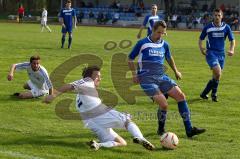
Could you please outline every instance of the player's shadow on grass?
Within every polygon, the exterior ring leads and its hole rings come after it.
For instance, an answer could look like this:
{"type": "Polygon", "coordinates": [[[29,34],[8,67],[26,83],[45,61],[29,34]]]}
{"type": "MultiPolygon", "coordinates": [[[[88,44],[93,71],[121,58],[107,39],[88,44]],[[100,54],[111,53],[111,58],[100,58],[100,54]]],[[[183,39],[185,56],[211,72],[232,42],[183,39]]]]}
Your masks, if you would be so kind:
{"type": "Polygon", "coordinates": [[[58,146],[74,148],[78,149],[81,148],[86,147],[86,149],[88,149],[88,145],[86,143],[78,141],[76,141],[76,138],[80,139],[85,138],[91,138],[91,134],[89,134],[85,133],[85,134],[78,135],[60,136],[40,136],[24,137],[20,139],[8,141],[9,142],[4,142],[2,139],[0,142],[1,145],[16,145],[14,146],[29,145],[46,146],[58,146]]]}

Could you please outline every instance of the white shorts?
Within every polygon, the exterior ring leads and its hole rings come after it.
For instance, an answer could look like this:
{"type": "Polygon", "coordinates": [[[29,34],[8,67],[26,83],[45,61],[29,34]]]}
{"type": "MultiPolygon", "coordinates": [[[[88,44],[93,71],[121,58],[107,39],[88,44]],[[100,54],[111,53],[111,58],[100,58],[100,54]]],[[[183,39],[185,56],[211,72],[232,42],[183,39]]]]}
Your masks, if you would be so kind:
{"type": "Polygon", "coordinates": [[[42,96],[47,95],[49,94],[49,90],[45,89],[40,89],[34,85],[31,81],[30,79],[27,83],[30,88],[31,88],[31,92],[33,96],[34,97],[38,97],[42,96]]]}
{"type": "Polygon", "coordinates": [[[47,25],[47,21],[41,20],[41,25],[47,26],[45,25],[47,25]]]}
{"type": "Polygon", "coordinates": [[[87,120],[83,120],[84,122],[86,127],[90,129],[97,135],[100,142],[113,141],[119,135],[111,128],[115,128],[126,129],[125,124],[129,121],[131,120],[130,115],[125,113],[121,113],[115,110],[111,110],[107,112],[106,113],[96,117],[97,118],[92,118],[87,120]]]}

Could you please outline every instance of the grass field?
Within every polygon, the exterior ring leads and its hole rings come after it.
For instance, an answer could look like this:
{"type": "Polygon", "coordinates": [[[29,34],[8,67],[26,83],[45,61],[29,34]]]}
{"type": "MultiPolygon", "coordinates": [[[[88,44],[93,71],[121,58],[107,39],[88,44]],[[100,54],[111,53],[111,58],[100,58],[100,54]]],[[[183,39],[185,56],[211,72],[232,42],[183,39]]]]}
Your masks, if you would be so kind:
{"type": "MultiPolygon", "coordinates": [[[[198,49],[197,44],[200,32],[172,31],[168,31],[168,36],[164,38],[169,42],[173,56],[179,69],[183,75],[183,79],[178,82],[187,97],[192,114],[192,119],[193,125],[208,129],[206,133],[191,139],[186,137],[181,117],[178,114],[177,106],[174,100],[169,99],[169,113],[166,125],[166,129],[177,134],[180,142],[177,150],[164,150],[160,145],[159,138],[156,134],[157,123],[155,115],[157,108],[147,97],[143,96],[136,97],[136,104],[129,104],[124,98],[129,99],[132,94],[125,90],[124,78],[118,81],[118,75],[110,72],[121,71],[126,65],[124,58],[118,59],[119,55],[123,57],[122,53],[127,55],[133,46],[129,47],[120,48],[119,43],[123,40],[131,40],[133,45],[137,41],[136,36],[138,29],[93,27],[79,27],[74,32],[73,45],[71,50],[65,49],[60,49],[60,26],[51,26],[53,33],[40,33],[40,26],[35,24],[19,24],[1,23],[0,26],[0,69],[0,158],[23,158],[28,159],[33,158],[38,159],[47,158],[54,159],[69,158],[93,159],[97,158],[102,159],[143,158],[198,158],[225,158],[239,158],[240,130],[239,121],[240,107],[239,96],[239,67],[240,49],[239,44],[236,48],[236,54],[232,58],[227,57],[225,66],[218,93],[220,101],[217,104],[210,101],[203,101],[199,99],[199,94],[211,76],[209,69],[198,49]],[[86,54],[94,57],[87,59],[94,64],[99,59],[103,61],[102,74],[103,77],[100,89],[107,91],[118,97],[118,101],[117,110],[130,112],[145,136],[158,148],[154,151],[150,152],[138,145],[133,144],[130,135],[126,131],[118,130],[119,134],[125,138],[128,143],[128,147],[121,147],[109,149],[102,149],[96,152],[89,149],[85,143],[95,137],[88,129],[84,128],[82,122],[77,117],[74,102],[71,105],[72,119],[67,120],[59,117],[56,105],[61,100],[69,98],[75,100],[75,94],[67,94],[59,97],[52,104],[48,105],[42,103],[42,98],[29,100],[19,100],[10,96],[12,93],[21,91],[23,83],[28,79],[26,72],[16,72],[13,82],[8,82],[6,78],[11,64],[26,61],[34,54],[39,54],[42,59],[42,64],[47,69],[50,75],[59,65],[63,66],[60,72],[65,73],[70,69],[68,74],[66,74],[65,82],[69,82],[80,78],[82,65],[77,65],[87,60],[80,55],[86,54]],[[110,40],[117,43],[117,48],[110,50],[104,49],[104,44],[110,40]],[[77,61],[69,62],[70,64],[61,65],[66,61],[78,55],[77,61]],[[75,69],[71,70],[72,65],[76,65],[75,69]],[[113,83],[117,83],[118,87],[114,87],[113,83]],[[124,65],[119,65],[122,60],[124,65]]],[[[53,83],[57,86],[62,81],[52,75],[50,77],[55,79],[53,83]]],[[[240,39],[238,34],[235,34],[237,45],[240,39]]],[[[168,69],[168,74],[174,78],[172,71],[168,69]]],[[[136,85],[133,89],[139,89],[136,85]]],[[[106,99],[111,97],[105,95],[106,99]]]]}

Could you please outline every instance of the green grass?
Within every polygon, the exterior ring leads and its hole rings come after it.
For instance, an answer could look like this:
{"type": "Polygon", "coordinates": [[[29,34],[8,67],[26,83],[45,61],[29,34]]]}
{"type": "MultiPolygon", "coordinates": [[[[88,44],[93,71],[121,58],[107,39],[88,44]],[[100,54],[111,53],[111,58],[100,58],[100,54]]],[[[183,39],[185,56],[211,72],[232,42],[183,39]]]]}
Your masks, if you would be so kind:
{"type": "MultiPolygon", "coordinates": [[[[206,128],[207,132],[190,140],[186,137],[182,120],[178,114],[176,102],[170,99],[169,102],[169,113],[166,125],[166,129],[177,134],[180,142],[178,148],[172,151],[163,150],[160,145],[159,138],[156,134],[156,130],[157,124],[155,114],[157,107],[145,96],[136,97],[136,104],[130,105],[119,95],[122,94],[129,100],[131,97],[132,93],[125,89],[126,85],[124,81],[129,81],[132,79],[119,79],[121,72],[126,64],[125,59],[118,59],[117,55],[121,53],[127,55],[133,46],[123,49],[118,47],[110,51],[104,50],[104,44],[110,40],[118,43],[122,40],[131,40],[135,45],[138,29],[116,28],[92,27],[79,27],[74,31],[72,50],[60,49],[60,26],[50,26],[54,33],[40,33],[40,26],[35,24],[22,24],[0,23],[0,55],[1,59],[0,66],[0,148],[0,158],[48,158],[52,159],[67,158],[80,158],[85,159],[98,158],[102,159],[139,158],[215,158],[239,158],[240,154],[239,147],[240,139],[239,116],[240,112],[239,91],[239,46],[236,47],[236,56],[226,58],[226,63],[219,89],[219,96],[220,100],[217,104],[210,101],[203,101],[199,99],[199,94],[211,76],[211,74],[203,56],[200,53],[197,45],[200,32],[172,31],[168,31],[168,36],[164,38],[169,42],[173,56],[179,69],[183,75],[183,79],[178,82],[187,97],[192,114],[192,121],[194,125],[206,128]],[[28,61],[29,57],[34,54],[39,54],[42,59],[42,65],[51,73],[59,66],[71,58],[77,56],[84,54],[90,54],[97,57],[89,58],[90,62],[96,63],[96,58],[100,58],[103,63],[102,75],[103,79],[100,89],[110,92],[118,97],[118,104],[116,109],[122,111],[126,111],[132,114],[136,122],[146,137],[157,147],[156,151],[150,152],[144,149],[140,146],[132,143],[130,134],[122,130],[116,131],[127,140],[128,146],[109,149],[102,149],[96,152],[91,151],[85,143],[91,139],[95,138],[91,131],[85,128],[80,120],[65,120],[56,115],[55,107],[58,102],[67,98],[75,99],[75,95],[71,94],[64,95],[58,98],[50,105],[46,105],[42,103],[42,99],[20,100],[10,97],[11,93],[22,91],[22,86],[25,81],[28,80],[26,72],[16,72],[12,83],[6,80],[10,65],[13,63],[28,61]],[[123,88],[117,91],[114,86],[115,81],[118,87],[123,88]],[[118,72],[111,75],[111,71],[118,72]]],[[[81,63],[86,62],[86,58],[80,58],[63,67],[61,73],[69,69],[70,73],[65,77],[65,82],[69,82],[80,78],[82,65],[72,70],[70,68],[73,64],[77,65],[81,63]]],[[[71,105],[72,116],[77,117],[73,102],[71,105]]],[[[61,82],[57,79],[53,83],[58,86],[61,82]]],[[[173,73],[169,69],[168,74],[173,77],[173,73]]],[[[235,35],[238,44],[239,39],[239,35],[235,35]]],[[[111,98],[105,95],[106,100],[111,98]]],[[[136,85],[135,89],[140,88],[136,85]]],[[[51,78],[55,78],[51,74],[51,78]]]]}

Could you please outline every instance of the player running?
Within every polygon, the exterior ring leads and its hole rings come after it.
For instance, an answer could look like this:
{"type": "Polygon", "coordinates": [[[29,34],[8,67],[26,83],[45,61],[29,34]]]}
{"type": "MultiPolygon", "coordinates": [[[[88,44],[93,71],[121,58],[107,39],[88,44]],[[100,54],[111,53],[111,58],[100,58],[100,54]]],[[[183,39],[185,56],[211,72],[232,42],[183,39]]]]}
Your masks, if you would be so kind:
{"type": "Polygon", "coordinates": [[[154,146],[148,141],[144,138],[141,132],[136,124],[132,122],[129,114],[119,112],[104,105],[99,97],[96,89],[99,85],[101,80],[100,68],[96,66],[92,66],[84,69],[82,75],[84,78],[65,85],[58,89],[57,93],[46,97],[44,102],[48,103],[61,94],[68,91],[74,91],[77,93],[76,102],[76,107],[80,114],[86,127],[90,129],[98,136],[99,142],[93,140],[89,142],[91,149],[97,150],[101,147],[108,147],[125,146],[127,145],[126,141],[113,130],[113,128],[118,128],[125,129],[130,132],[133,136],[133,142],[143,145],[147,150],[153,150],[154,146]]]}
{"type": "Polygon", "coordinates": [[[139,32],[137,36],[138,40],[139,39],[141,38],[142,31],[146,26],[147,28],[147,36],[149,36],[152,32],[152,30],[153,26],[156,21],[160,21],[161,19],[157,14],[157,12],[158,8],[156,4],[152,4],[152,10],[151,15],[148,15],[146,16],[142,25],[140,28],[139,32]]]}
{"type": "Polygon", "coordinates": [[[158,123],[159,125],[157,134],[161,135],[166,131],[164,130],[167,113],[168,105],[165,94],[171,97],[177,101],[178,105],[179,112],[182,118],[184,123],[187,136],[191,137],[205,132],[205,129],[197,128],[192,126],[190,118],[190,113],[186,99],[184,94],[175,82],[165,74],[163,65],[166,58],[168,63],[174,72],[177,79],[181,79],[182,77],[175,64],[173,57],[171,56],[170,49],[168,43],[163,40],[162,38],[166,33],[167,24],[163,21],[157,21],[153,27],[153,31],[151,35],[141,40],[139,40],[129,55],[129,62],[128,60],[129,67],[132,73],[134,83],[140,83],[140,85],[146,94],[154,100],[159,105],[158,116],[158,123]],[[137,74],[135,69],[134,60],[139,55],[137,74]]]}

